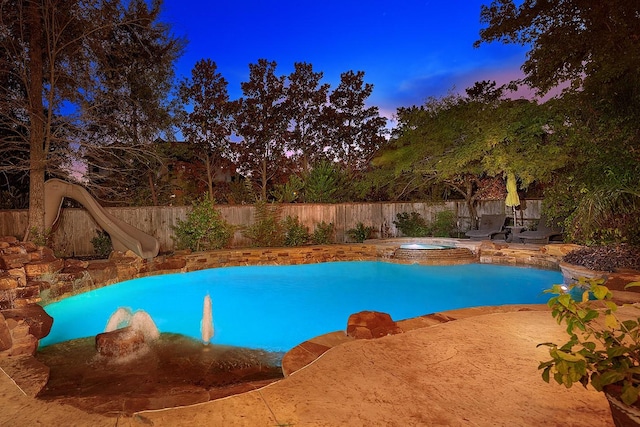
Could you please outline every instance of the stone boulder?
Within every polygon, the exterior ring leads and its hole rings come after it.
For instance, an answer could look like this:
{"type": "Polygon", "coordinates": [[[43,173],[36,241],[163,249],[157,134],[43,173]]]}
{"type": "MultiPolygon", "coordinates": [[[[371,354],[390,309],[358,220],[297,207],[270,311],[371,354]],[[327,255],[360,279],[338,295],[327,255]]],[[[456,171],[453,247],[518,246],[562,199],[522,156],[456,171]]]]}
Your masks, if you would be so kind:
{"type": "Polygon", "coordinates": [[[145,336],[143,331],[128,326],[123,328],[118,329],[108,332],[101,333],[96,336],[96,349],[99,354],[108,357],[123,357],[131,355],[137,352],[143,348],[145,344],[145,336]]]}
{"type": "Polygon", "coordinates": [[[401,333],[402,331],[392,319],[389,314],[372,311],[363,311],[351,315],[348,320],[347,325],[347,335],[356,339],[371,339],[401,333]]]}
{"type": "MultiPolygon", "coordinates": [[[[35,355],[38,345],[38,339],[29,333],[29,327],[23,319],[18,320],[11,318],[3,319],[4,326],[0,326],[0,330],[6,327],[10,336],[10,346],[0,352],[0,358],[6,357],[25,356],[31,356],[35,355]]],[[[6,333],[4,333],[4,342],[3,347],[6,347],[9,341],[6,338],[6,333]]]]}
{"type": "Polygon", "coordinates": [[[24,265],[25,272],[28,279],[36,279],[46,274],[52,274],[59,273],[64,267],[64,259],[55,259],[53,260],[46,260],[34,262],[29,263],[24,265]]]}
{"type": "Polygon", "coordinates": [[[12,339],[10,330],[4,317],[0,311],[0,352],[10,349],[12,346],[12,339]]]}
{"type": "Polygon", "coordinates": [[[46,313],[42,307],[36,304],[32,304],[19,308],[0,310],[0,356],[31,356],[35,355],[38,345],[40,339],[48,335],[52,326],[53,318],[46,313]]]}
{"type": "Polygon", "coordinates": [[[13,319],[17,321],[24,321],[28,326],[28,333],[32,335],[37,339],[41,339],[45,337],[50,333],[53,322],[53,318],[39,305],[35,304],[31,304],[23,307],[11,309],[3,310],[1,312],[5,319],[13,319]]]}

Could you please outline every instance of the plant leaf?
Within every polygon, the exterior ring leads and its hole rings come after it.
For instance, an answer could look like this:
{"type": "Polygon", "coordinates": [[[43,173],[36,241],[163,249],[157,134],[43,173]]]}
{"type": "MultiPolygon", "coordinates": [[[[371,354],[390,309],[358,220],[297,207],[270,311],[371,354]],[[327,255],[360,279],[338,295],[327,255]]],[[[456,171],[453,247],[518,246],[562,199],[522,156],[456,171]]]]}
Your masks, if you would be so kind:
{"type": "Polygon", "coordinates": [[[598,317],[599,315],[599,313],[595,310],[588,310],[586,314],[582,319],[585,323],[590,321],[598,317]]]}
{"type": "Polygon", "coordinates": [[[568,362],[577,362],[585,360],[583,356],[575,354],[571,354],[563,351],[558,350],[556,353],[557,357],[568,362]]]}
{"type": "Polygon", "coordinates": [[[607,314],[605,317],[605,325],[610,328],[612,329],[616,329],[617,328],[619,324],[617,319],[614,315],[610,314],[607,314]]]}
{"type": "Polygon", "coordinates": [[[606,349],[606,353],[610,358],[615,357],[621,356],[628,352],[629,350],[628,348],[623,346],[618,346],[620,347],[610,347],[606,349]]]}
{"type": "Polygon", "coordinates": [[[621,399],[625,404],[630,405],[634,404],[638,400],[639,392],[638,388],[635,387],[630,384],[625,384],[622,391],[621,395],[621,399]]]}
{"type": "Polygon", "coordinates": [[[604,303],[610,311],[614,312],[617,311],[618,307],[614,302],[610,301],[604,301],[604,303]]]}
{"type": "Polygon", "coordinates": [[[592,294],[599,300],[603,300],[608,295],[609,291],[607,287],[605,286],[600,285],[596,285],[591,288],[592,294]]]}
{"type": "Polygon", "coordinates": [[[628,331],[631,331],[637,328],[638,326],[638,322],[633,320],[627,320],[622,322],[623,327],[628,331]]]}
{"type": "Polygon", "coordinates": [[[591,291],[587,290],[583,292],[581,302],[585,303],[585,302],[589,301],[590,296],[590,292],[591,291]]]}
{"type": "Polygon", "coordinates": [[[543,370],[542,374],[542,378],[545,382],[549,383],[550,379],[550,372],[551,368],[552,367],[548,366],[543,370]]]}
{"type": "Polygon", "coordinates": [[[615,383],[621,381],[625,378],[624,374],[616,371],[607,371],[599,375],[594,375],[592,378],[592,385],[600,392],[604,386],[615,383]]]}
{"type": "Polygon", "coordinates": [[[569,294],[563,294],[558,297],[557,300],[561,305],[567,308],[569,308],[570,305],[572,301],[571,295],[569,294]]]}

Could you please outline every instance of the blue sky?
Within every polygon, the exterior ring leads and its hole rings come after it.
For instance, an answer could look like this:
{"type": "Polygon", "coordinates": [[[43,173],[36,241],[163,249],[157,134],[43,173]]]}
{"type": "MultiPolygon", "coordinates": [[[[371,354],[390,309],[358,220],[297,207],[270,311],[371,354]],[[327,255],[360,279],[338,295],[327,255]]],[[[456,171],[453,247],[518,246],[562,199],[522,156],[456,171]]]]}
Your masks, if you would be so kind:
{"type": "Polygon", "coordinates": [[[292,72],[294,62],[310,62],[315,70],[324,72],[324,81],[335,88],[339,82],[341,73],[349,70],[365,72],[365,81],[375,86],[368,103],[378,106],[383,115],[391,117],[398,107],[423,104],[429,96],[442,96],[452,89],[459,92],[481,80],[495,80],[501,84],[521,75],[519,68],[525,58],[526,49],[518,46],[485,43],[479,48],[473,48],[473,44],[479,37],[481,4],[489,4],[491,0],[408,0],[382,1],[328,0],[324,1],[196,0],[164,0],[163,20],[171,24],[175,35],[187,38],[189,42],[184,55],[178,62],[178,77],[189,77],[194,64],[200,59],[209,58],[217,63],[219,71],[229,83],[229,93],[233,100],[241,96],[240,83],[248,79],[248,65],[262,58],[277,62],[277,75],[287,75],[292,72]]]}

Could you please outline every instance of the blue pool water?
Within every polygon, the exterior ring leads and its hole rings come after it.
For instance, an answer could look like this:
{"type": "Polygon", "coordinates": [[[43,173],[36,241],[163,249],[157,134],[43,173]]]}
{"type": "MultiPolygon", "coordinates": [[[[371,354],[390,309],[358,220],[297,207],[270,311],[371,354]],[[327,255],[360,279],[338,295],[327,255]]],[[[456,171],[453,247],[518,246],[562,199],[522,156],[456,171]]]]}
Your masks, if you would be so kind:
{"type": "Polygon", "coordinates": [[[209,294],[212,300],[215,334],[211,343],[279,351],[285,351],[311,338],[329,332],[345,329],[349,314],[365,310],[388,312],[395,321],[449,309],[476,306],[530,303],[545,303],[549,297],[541,292],[553,284],[562,282],[562,273],[545,270],[482,264],[471,264],[455,266],[433,266],[405,265],[380,262],[334,262],[308,265],[232,267],[150,277],[127,281],[68,298],[44,307],[54,319],[51,333],[40,342],[42,346],[77,338],[93,336],[103,331],[110,316],[120,307],[147,311],[161,332],[179,333],[199,339],[204,297],[209,294]]]}

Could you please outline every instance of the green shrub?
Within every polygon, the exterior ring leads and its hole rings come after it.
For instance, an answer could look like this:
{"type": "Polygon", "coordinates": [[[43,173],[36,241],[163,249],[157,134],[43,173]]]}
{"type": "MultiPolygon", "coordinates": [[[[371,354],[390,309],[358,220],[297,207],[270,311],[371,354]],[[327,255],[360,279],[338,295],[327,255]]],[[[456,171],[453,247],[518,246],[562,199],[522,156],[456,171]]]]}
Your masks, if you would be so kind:
{"type": "Polygon", "coordinates": [[[287,216],[283,222],[282,226],[283,226],[285,237],[284,242],[285,246],[299,246],[307,244],[310,238],[309,233],[307,227],[300,223],[298,217],[287,216]]]}
{"type": "Polygon", "coordinates": [[[354,242],[361,243],[370,238],[373,232],[374,228],[369,226],[364,226],[363,222],[359,222],[356,226],[357,227],[347,230],[347,234],[354,242]]]}
{"type": "Polygon", "coordinates": [[[393,222],[402,234],[407,237],[423,237],[431,235],[431,228],[420,214],[415,212],[408,213],[404,212],[396,214],[397,220],[393,221],[393,222]]]}
{"type": "Polygon", "coordinates": [[[38,246],[51,246],[52,232],[50,228],[44,231],[44,232],[35,227],[31,227],[29,230],[29,240],[33,243],[38,246]]]}
{"type": "Polygon", "coordinates": [[[190,249],[194,251],[201,251],[219,249],[228,246],[233,235],[233,227],[224,220],[219,211],[216,210],[212,201],[207,196],[204,199],[195,203],[187,216],[186,221],[178,220],[177,225],[173,227],[175,234],[173,238],[175,240],[177,249],[190,249]]]}
{"type": "Polygon", "coordinates": [[[289,180],[283,184],[276,184],[273,191],[271,191],[271,195],[274,197],[277,202],[282,203],[291,203],[297,200],[301,194],[304,188],[304,184],[301,178],[294,174],[289,177],[289,180]]]}
{"type": "Polygon", "coordinates": [[[438,237],[451,237],[456,227],[456,216],[454,212],[447,210],[437,212],[435,220],[432,225],[432,230],[433,236],[438,237]]]}
{"type": "Polygon", "coordinates": [[[99,257],[104,258],[108,258],[113,249],[112,244],[110,237],[108,233],[104,231],[98,231],[96,236],[91,239],[92,244],[95,252],[99,257]]]}
{"type": "Polygon", "coordinates": [[[255,205],[254,223],[246,228],[243,233],[246,237],[252,240],[252,246],[257,247],[268,247],[283,246],[285,241],[285,233],[283,228],[283,224],[279,219],[280,215],[278,206],[273,205],[269,205],[264,201],[258,201],[255,205]]]}
{"type": "Polygon", "coordinates": [[[338,199],[339,190],[343,187],[343,181],[341,172],[335,163],[328,161],[321,161],[314,166],[304,177],[304,184],[305,202],[312,203],[335,203],[338,199]]]}
{"type": "Polygon", "coordinates": [[[313,244],[319,245],[330,244],[334,242],[334,227],[332,223],[327,224],[327,223],[323,221],[317,225],[311,237],[313,244]]]}

